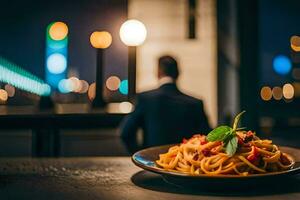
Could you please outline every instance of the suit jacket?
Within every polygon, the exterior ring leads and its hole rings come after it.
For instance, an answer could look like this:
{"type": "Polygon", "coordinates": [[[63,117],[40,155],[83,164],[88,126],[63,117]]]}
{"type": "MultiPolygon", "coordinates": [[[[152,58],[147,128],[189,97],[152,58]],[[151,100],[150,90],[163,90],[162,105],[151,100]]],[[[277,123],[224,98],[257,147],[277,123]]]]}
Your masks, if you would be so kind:
{"type": "MultiPolygon", "coordinates": [[[[143,143],[144,147],[166,144],[177,143],[181,142],[183,138],[190,138],[193,134],[202,133],[207,134],[210,130],[208,120],[203,107],[203,102],[200,100],[184,94],[177,89],[176,84],[172,83],[162,85],[160,88],[154,90],[142,93],[137,96],[137,103],[134,111],[125,118],[121,124],[121,136],[127,143],[131,147],[135,146],[134,142],[136,141],[136,135],[138,128],[142,127],[144,134],[144,139],[143,143]]],[[[135,150],[132,147],[131,150],[135,150]]]]}

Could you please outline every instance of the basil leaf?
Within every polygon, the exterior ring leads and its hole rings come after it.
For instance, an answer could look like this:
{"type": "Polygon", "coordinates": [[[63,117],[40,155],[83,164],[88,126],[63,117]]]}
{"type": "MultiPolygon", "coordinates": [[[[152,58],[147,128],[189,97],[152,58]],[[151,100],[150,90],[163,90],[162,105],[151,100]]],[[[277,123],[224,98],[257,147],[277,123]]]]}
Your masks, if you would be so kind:
{"type": "Polygon", "coordinates": [[[230,157],[234,155],[237,149],[238,144],[238,140],[237,137],[233,136],[235,137],[232,137],[229,141],[226,146],[226,150],[225,150],[226,152],[230,157]]]}
{"type": "Polygon", "coordinates": [[[214,141],[222,141],[232,133],[232,128],[228,126],[220,126],[216,128],[210,132],[207,136],[207,140],[211,142],[214,141]]]}
{"type": "Polygon", "coordinates": [[[234,132],[236,130],[241,117],[246,111],[243,111],[237,115],[234,120],[233,127],[234,132]]]}

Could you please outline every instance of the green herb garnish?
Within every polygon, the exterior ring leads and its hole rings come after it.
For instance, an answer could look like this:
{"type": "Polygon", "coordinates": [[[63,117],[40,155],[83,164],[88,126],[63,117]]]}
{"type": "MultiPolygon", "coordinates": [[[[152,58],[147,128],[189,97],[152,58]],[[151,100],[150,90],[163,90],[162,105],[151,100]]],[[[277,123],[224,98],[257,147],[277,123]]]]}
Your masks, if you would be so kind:
{"type": "Polygon", "coordinates": [[[216,141],[222,141],[225,145],[225,149],[226,153],[230,156],[233,156],[235,153],[237,149],[238,143],[238,139],[236,136],[236,131],[245,129],[243,128],[238,128],[238,126],[241,116],[246,112],[244,111],[243,111],[237,115],[234,120],[232,128],[228,126],[222,125],[224,126],[220,126],[211,131],[207,136],[207,140],[211,142],[216,141]]]}

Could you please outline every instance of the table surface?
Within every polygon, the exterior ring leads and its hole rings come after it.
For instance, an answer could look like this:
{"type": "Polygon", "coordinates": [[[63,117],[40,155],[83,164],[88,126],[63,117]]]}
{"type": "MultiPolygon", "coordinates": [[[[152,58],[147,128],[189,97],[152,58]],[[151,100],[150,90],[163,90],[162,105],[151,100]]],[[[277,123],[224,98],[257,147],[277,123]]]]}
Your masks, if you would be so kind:
{"type": "Polygon", "coordinates": [[[134,165],[129,157],[90,157],[88,158],[60,158],[46,159],[14,158],[0,158],[0,194],[1,200],[8,199],[41,199],[45,200],[50,199],[78,199],[82,200],[97,199],[105,200],[106,199],[128,199],[132,200],[149,199],[170,199],[174,200],[181,199],[247,199],[262,199],[266,200],[270,199],[274,200],[279,199],[300,199],[300,178],[297,178],[293,186],[288,189],[282,189],[282,184],[277,185],[279,189],[268,190],[268,192],[258,194],[252,189],[250,193],[242,193],[238,195],[220,194],[210,194],[196,190],[190,190],[165,183],[160,175],[144,171],[134,165]]]}

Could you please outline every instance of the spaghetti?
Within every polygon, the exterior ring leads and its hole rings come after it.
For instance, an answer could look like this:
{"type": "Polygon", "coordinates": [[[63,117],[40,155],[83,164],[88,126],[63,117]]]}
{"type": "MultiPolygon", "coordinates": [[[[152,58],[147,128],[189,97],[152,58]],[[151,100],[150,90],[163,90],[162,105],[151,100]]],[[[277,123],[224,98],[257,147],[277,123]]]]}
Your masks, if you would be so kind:
{"type": "Polygon", "coordinates": [[[254,132],[248,131],[237,131],[236,136],[238,140],[237,149],[235,153],[231,156],[226,153],[225,146],[223,141],[217,141],[209,142],[206,136],[202,135],[195,135],[188,140],[184,139],[182,143],[171,147],[167,153],[161,154],[156,162],[158,166],[166,170],[180,172],[195,175],[205,174],[210,175],[241,175],[246,176],[252,174],[257,174],[282,171],[291,169],[295,163],[293,158],[289,155],[280,151],[278,147],[269,140],[262,140],[256,136],[254,132]]]}

